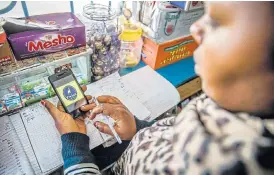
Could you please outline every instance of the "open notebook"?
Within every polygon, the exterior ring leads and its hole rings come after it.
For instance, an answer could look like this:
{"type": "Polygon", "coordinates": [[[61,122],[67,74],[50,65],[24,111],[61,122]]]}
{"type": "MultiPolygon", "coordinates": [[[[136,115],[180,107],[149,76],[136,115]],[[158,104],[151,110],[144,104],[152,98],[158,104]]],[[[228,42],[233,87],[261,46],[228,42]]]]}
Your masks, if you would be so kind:
{"type": "MultiPolygon", "coordinates": [[[[0,174],[48,174],[63,165],[61,154],[61,144],[60,135],[55,127],[53,119],[46,110],[40,103],[36,103],[19,111],[18,113],[8,116],[4,116],[0,118],[0,174]]],[[[131,73],[132,79],[127,75],[121,78],[117,73],[111,75],[95,83],[88,85],[86,93],[95,96],[104,95],[110,95],[118,97],[137,118],[141,119],[152,120],[179,102],[179,95],[175,88],[167,81],[155,72],[150,67],[146,67],[131,73]],[[162,92],[164,88],[165,93],[162,92]]],[[[93,126],[92,122],[87,122],[87,132],[90,139],[90,149],[91,149],[103,143],[111,137],[101,133],[93,126]]],[[[57,97],[48,100],[57,105],[57,97]]]]}

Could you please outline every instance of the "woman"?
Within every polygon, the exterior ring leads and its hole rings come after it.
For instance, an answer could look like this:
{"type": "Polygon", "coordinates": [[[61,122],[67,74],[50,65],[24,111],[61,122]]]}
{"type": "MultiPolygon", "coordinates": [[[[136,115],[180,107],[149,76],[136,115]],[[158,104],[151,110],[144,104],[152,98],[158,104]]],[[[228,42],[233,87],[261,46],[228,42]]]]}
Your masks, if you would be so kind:
{"type": "MultiPolygon", "coordinates": [[[[110,116],[117,121],[115,128],[117,132],[123,140],[131,140],[129,145],[112,168],[112,172],[116,174],[202,174],[206,175],[213,174],[274,174],[274,75],[274,2],[213,2],[206,4],[206,14],[191,27],[191,33],[199,45],[194,55],[196,73],[202,77],[202,88],[206,95],[202,95],[190,102],[178,116],[165,119],[153,124],[137,120],[133,116],[120,101],[113,97],[104,96],[97,99],[104,105],[96,107],[93,103],[82,107],[83,112],[93,109],[93,113],[89,114],[89,118],[93,119],[96,114],[102,113],[110,116]]],[[[85,135],[86,131],[83,121],[79,119],[74,121],[71,116],[57,109],[48,102],[43,102],[55,120],[58,129],[62,135],[64,165],[66,174],[87,173],[94,174],[99,173],[94,156],[89,152],[88,145],[89,138],[85,135]]],[[[95,123],[96,127],[102,132],[111,133],[108,127],[101,123],[95,123]]]]}

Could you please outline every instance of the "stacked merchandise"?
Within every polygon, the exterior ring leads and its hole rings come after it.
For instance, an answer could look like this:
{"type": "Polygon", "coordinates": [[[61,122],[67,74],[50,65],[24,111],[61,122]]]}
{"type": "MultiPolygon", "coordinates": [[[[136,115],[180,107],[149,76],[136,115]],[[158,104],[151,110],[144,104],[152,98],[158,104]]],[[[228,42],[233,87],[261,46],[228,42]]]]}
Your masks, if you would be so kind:
{"type": "MultiPolygon", "coordinates": [[[[33,16],[27,18],[17,19],[9,18],[5,18],[5,22],[3,27],[8,36],[8,40],[10,44],[16,60],[17,69],[19,69],[33,65],[37,65],[52,61],[61,59],[86,51],[85,28],[83,24],[78,20],[78,18],[71,13],[58,13],[33,16]]],[[[6,72],[10,72],[14,70],[12,69],[10,70],[6,70],[6,72]]]]}
{"type": "Polygon", "coordinates": [[[52,74],[61,70],[69,68],[73,71],[77,79],[80,84],[87,84],[88,77],[84,70],[88,70],[86,57],[80,55],[75,59],[70,59],[71,56],[82,53],[86,53],[87,49],[86,44],[85,27],[76,16],[71,13],[56,13],[52,14],[47,14],[18,19],[10,18],[1,19],[0,22],[0,115],[17,109],[30,104],[55,95],[55,94],[47,78],[52,74]]]}
{"type": "MultiPolygon", "coordinates": [[[[162,67],[180,60],[187,57],[191,56],[197,45],[191,36],[189,30],[191,25],[204,14],[204,8],[196,8],[188,7],[188,11],[185,11],[184,9],[174,6],[168,2],[142,1],[138,2],[132,2],[133,6],[132,9],[136,9],[133,14],[133,18],[140,23],[144,33],[143,57],[143,61],[155,69],[162,67]]],[[[201,6],[201,3],[185,3],[192,5],[197,5],[201,6]]]]}

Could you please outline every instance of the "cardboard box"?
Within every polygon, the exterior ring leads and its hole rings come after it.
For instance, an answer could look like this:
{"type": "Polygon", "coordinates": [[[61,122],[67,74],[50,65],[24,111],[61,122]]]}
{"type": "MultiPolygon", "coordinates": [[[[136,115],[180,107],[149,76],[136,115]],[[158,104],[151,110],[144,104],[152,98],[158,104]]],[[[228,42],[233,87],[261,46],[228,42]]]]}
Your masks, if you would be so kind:
{"type": "Polygon", "coordinates": [[[1,33],[1,40],[2,40],[0,44],[0,74],[10,72],[16,69],[16,62],[13,54],[9,44],[6,38],[5,33],[1,33]]]}
{"type": "Polygon", "coordinates": [[[41,55],[52,53],[77,47],[86,46],[85,27],[75,15],[69,12],[65,13],[57,13],[33,16],[26,18],[26,22],[30,21],[33,23],[37,23],[37,25],[41,24],[50,26],[51,25],[60,27],[59,29],[51,30],[34,30],[26,31],[9,35],[8,38],[14,53],[16,59],[21,60],[41,55]]]}
{"type": "Polygon", "coordinates": [[[144,36],[151,39],[157,43],[161,43],[176,39],[190,34],[190,26],[196,21],[204,14],[204,10],[202,7],[197,9],[186,11],[180,8],[175,7],[168,2],[162,2],[146,1],[144,2],[138,2],[140,7],[136,9],[136,13],[133,13],[133,18],[138,21],[140,25],[143,30],[144,36]]]}
{"type": "Polygon", "coordinates": [[[193,51],[198,47],[197,43],[194,40],[192,36],[186,36],[181,38],[170,41],[163,43],[158,44],[150,39],[148,38],[144,38],[144,42],[142,52],[142,60],[153,69],[157,69],[166,66],[175,62],[193,55],[193,51]]]}
{"type": "Polygon", "coordinates": [[[186,11],[194,10],[199,9],[203,9],[204,7],[204,2],[202,1],[170,1],[171,4],[183,9],[186,11]]]}

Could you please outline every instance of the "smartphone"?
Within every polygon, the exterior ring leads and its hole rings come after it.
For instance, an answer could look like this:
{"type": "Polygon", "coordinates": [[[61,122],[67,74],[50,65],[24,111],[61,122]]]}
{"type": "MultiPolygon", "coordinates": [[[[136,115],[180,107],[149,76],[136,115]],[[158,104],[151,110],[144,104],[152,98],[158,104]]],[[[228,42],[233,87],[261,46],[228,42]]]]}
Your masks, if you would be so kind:
{"type": "Polygon", "coordinates": [[[88,102],[86,98],[71,69],[64,69],[59,72],[52,75],[48,77],[49,81],[63,106],[66,112],[73,116],[74,119],[82,115],[83,113],[79,108],[84,105],[88,104],[88,102]]]}

